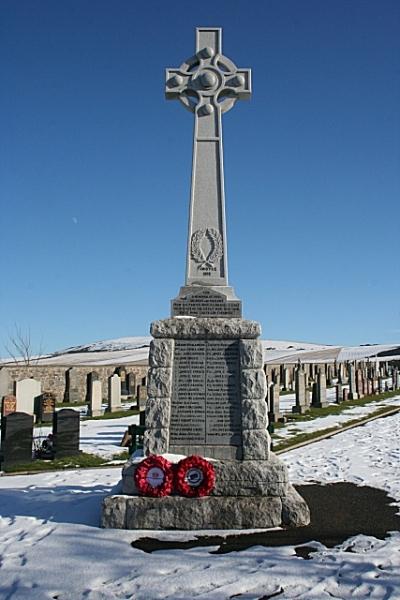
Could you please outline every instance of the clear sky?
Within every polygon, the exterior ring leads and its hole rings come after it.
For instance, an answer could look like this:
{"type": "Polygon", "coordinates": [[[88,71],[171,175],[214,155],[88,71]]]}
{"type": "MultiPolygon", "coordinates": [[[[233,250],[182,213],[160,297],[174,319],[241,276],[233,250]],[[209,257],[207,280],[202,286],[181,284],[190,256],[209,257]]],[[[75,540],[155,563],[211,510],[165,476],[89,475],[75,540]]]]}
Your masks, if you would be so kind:
{"type": "Polygon", "coordinates": [[[400,342],[400,4],[397,0],[233,0],[193,3],[185,1],[83,0],[1,0],[0,192],[1,196],[0,265],[0,356],[15,323],[31,333],[35,346],[41,341],[46,351],[107,338],[148,334],[150,321],[169,316],[169,303],[184,282],[187,221],[190,186],[193,116],[178,103],[164,100],[164,68],[178,66],[194,52],[196,26],[223,26],[223,51],[240,67],[253,68],[253,96],[250,102],[239,102],[223,119],[230,284],[243,301],[244,317],[261,321],[264,337],[349,345],[400,342]]]}

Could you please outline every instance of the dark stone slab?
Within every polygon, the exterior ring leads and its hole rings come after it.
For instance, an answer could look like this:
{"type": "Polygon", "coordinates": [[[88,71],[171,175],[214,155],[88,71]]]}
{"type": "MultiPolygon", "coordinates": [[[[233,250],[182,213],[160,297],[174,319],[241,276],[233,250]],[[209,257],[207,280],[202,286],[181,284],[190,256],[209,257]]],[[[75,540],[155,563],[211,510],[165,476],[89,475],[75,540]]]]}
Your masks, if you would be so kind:
{"type": "Polygon", "coordinates": [[[241,418],[239,344],[238,340],[176,340],[174,354],[169,448],[174,448],[174,452],[178,452],[180,446],[186,455],[190,446],[196,447],[203,446],[207,456],[207,447],[220,446],[241,446],[241,418]]]}
{"type": "Polygon", "coordinates": [[[38,422],[52,422],[55,409],[56,399],[55,395],[51,392],[44,392],[35,398],[35,413],[38,422]]]}
{"type": "Polygon", "coordinates": [[[5,396],[4,396],[2,400],[2,406],[1,413],[3,417],[16,412],[17,404],[16,396],[14,395],[9,394],[5,396]]]}
{"type": "Polygon", "coordinates": [[[54,451],[57,458],[79,454],[79,442],[80,420],[80,416],[79,412],[71,409],[63,409],[54,413],[53,427],[54,441],[54,451]]]}
{"type": "Polygon", "coordinates": [[[2,468],[6,469],[11,465],[28,463],[32,461],[33,422],[33,416],[25,413],[18,412],[14,412],[2,418],[1,427],[1,448],[0,453],[2,468]]]}
{"type": "Polygon", "coordinates": [[[203,287],[200,291],[196,291],[181,297],[176,298],[172,302],[172,316],[218,317],[241,317],[242,312],[240,300],[227,300],[224,295],[212,290],[203,287]]]}

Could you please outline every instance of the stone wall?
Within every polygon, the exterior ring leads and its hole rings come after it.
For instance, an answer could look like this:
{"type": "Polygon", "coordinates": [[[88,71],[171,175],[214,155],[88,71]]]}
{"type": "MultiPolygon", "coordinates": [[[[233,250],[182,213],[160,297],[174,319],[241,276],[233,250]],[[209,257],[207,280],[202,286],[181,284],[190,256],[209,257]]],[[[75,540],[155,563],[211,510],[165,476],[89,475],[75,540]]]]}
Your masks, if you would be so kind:
{"type": "Polygon", "coordinates": [[[55,394],[57,402],[64,402],[83,403],[87,401],[87,380],[89,373],[96,372],[102,384],[102,392],[103,400],[106,401],[108,393],[108,378],[115,373],[118,368],[124,366],[127,374],[132,373],[136,374],[136,384],[146,383],[143,380],[147,378],[148,367],[144,365],[138,366],[134,365],[88,366],[64,366],[36,365],[28,367],[24,366],[9,365],[2,367],[1,371],[6,370],[9,375],[8,391],[2,389],[2,395],[13,394],[15,390],[15,382],[23,379],[31,377],[41,382],[43,391],[49,391],[55,394]],[[69,384],[71,384],[74,391],[73,396],[69,392],[69,384]]]}

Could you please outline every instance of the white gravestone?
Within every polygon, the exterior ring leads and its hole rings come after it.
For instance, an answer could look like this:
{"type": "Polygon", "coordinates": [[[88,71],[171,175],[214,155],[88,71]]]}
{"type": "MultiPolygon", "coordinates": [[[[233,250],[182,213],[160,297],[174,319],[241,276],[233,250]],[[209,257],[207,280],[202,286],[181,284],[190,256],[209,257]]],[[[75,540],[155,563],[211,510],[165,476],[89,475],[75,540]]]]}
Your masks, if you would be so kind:
{"type": "Polygon", "coordinates": [[[34,380],[36,379],[27,378],[16,383],[17,412],[23,412],[32,415],[34,414],[34,399],[41,394],[41,382],[34,380]]]}
{"type": "Polygon", "coordinates": [[[109,412],[115,412],[121,409],[121,378],[115,373],[109,380],[108,408],[109,412]]]}
{"type": "Polygon", "coordinates": [[[2,398],[2,397],[8,395],[10,392],[10,378],[8,370],[5,368],[1,368],[0,371],[0,402],[2,398]]]}
{"type": "Polygon", "coordinates": [[[90,399],[90,404],[89,409],[91,417],[94,417],[102,415],[102,382],[99,380],[94,380],[91,382],[90,399]]]}

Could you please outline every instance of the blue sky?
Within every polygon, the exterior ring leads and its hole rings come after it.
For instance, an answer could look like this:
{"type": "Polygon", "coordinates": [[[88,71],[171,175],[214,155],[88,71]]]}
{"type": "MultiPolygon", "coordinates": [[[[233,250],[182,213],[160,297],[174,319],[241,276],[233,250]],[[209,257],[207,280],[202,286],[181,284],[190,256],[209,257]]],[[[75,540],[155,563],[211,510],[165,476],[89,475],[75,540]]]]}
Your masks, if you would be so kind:
{"type": "Polygon", "coordinates": [[[211,3],[60,0],[3,0],[1,7],[1,62],[2,92],[0,100],[1,145],[0,168],[1,218],[0,356],[15,323],[32,334],[33,343],[51,351],[71,345],[115,337],[148,334],[150,321],[169,316],[169,303],[184,282],[187,221],[190,184],[193,118],[179,103],[164,100],[164,68],[179,66],[193,51],[195,26],[223,26],[223,50],[238,66],[253,68],[253,96],[250,102],[239,102],[223,119],[230,284],[243,301],[244,317],[261,321],[264,338],[301,340],[336,344],[385,343],[400,341],[400,171],[400,3],[396,0],[330,0],[218,1],[211,3]]]}

